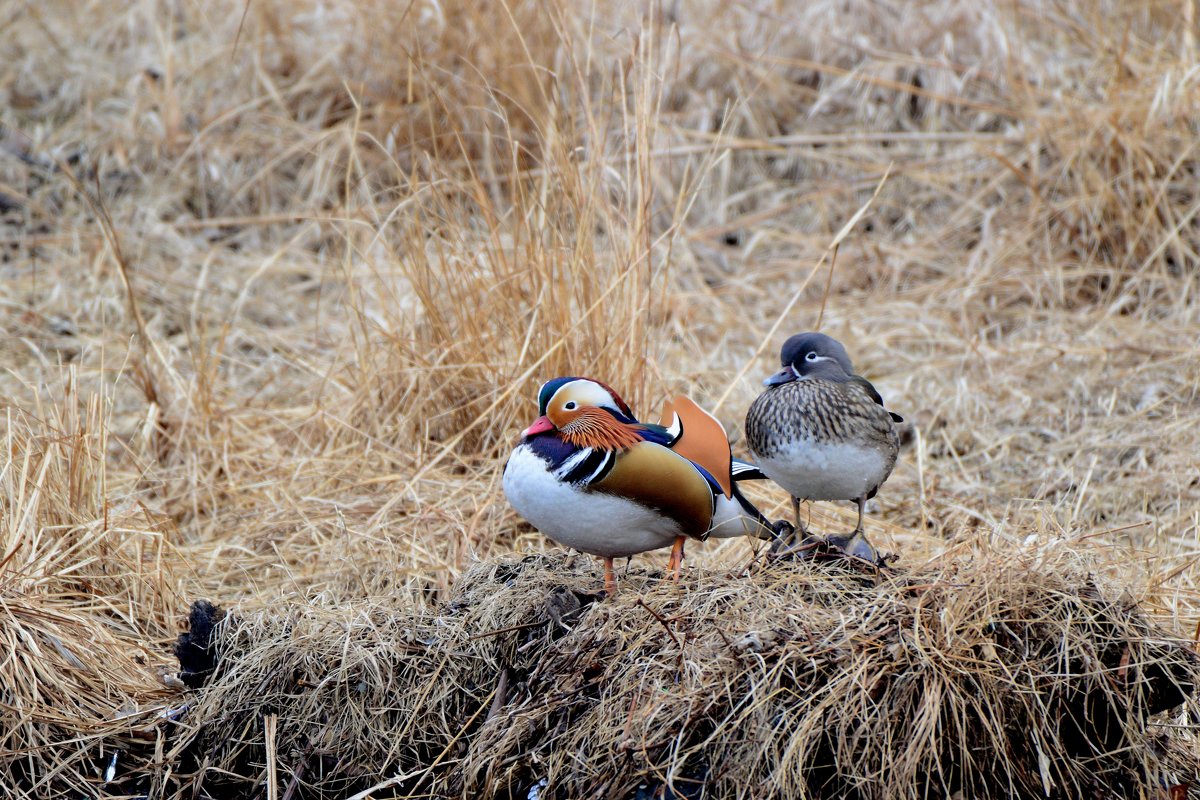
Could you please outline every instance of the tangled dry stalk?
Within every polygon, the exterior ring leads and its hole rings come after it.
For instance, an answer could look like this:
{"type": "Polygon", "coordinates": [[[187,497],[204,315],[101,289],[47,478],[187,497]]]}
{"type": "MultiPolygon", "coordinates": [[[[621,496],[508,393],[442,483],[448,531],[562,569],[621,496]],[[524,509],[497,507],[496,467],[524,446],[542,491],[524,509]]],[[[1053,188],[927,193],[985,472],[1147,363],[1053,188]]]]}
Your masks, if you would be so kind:
{"type": "MultiPolygon", "coordinates": [[[[0,2],[0,327],[3,460],[0,464],[0,781],[25,797],[190,792],[221,781],[185,743],[228,733],[253,755],[207,766],[236,771],[238,789],[281,798],[292,783],[284,768],[309,763],[292,796],[312,796],[326,778],[368,788],[370,769],[426,772],[383,792],[465,793],[545,778],[620,796],[645,775],[697,780],[699,759],[745,766],[703,777],[721,787],[776,771],[783,787],[822,792],[804,766],[829,746],[864,797],[914,792],[912,778],[965,735],[998,742],[1010,733],[974,723],[1036,708],[978,663],[995,716],[969,717],[963,660],[997,613],[1065,633],[1021,668],[1058,676],[1050,661],[1088,643],[1130,641],[1127,662],[1081,661],[1088,686],[1144,668],[1155,641],[1190,641],[1196,631],[1200,514],[1199,114],[1194,3],[1139,0],[785,4],[524,2],[261,3],[98,5],[0,2]],[[646,417],[679,390],[714,408],[733,434],[784,333],[818,325],[846,342],[858,366],[917,427],[870,531],[916,577],[975,589],[935,592],[945,657],[900,652],[931,686],[927,695],[884,694],[909,726],[819,734],[807,702],[736,697],[747,684],[806,689],[804,626],[838,640],[899,612],[897,589],[878,602],[847,601],[842,620],[806,595],[811,579],[740,577],[752,554],[738,540],[693,553],[689,594],[647,588],[646,605],[682,631],[701,673],[680,670],[662,623],[639,607],[588,605],[588,622],[526,651],[551,666],[600,642],[611,681],[572,710],[555,707],[505,734],[482,705],[501,666],[521,681],[504,636],[454,668],[491,676],[407,717],[388,688],[430,685],[403,629],[455,617],[445,609],[511,553],[546,547],[502,502],[497,472],[540,379],[571,372],[604,377],[646,417]],[[361,664],[387,669],[327,729],[352,751],[328,764],[310,727],[317,705],[254,706],[233,735],[222,682],[265,659],[343,675],[336,653],[383,648],[361,664]],[[235,610],[225,630],[246,658],[197,696],[176,685],[170,642],[198,596],[235,610]],[[738,629],[787,631],[756,674],[707,625],[732,591],[738,629]],[[631,713],[622,752],[595,722],[630,685],[671,688],[631,713]],[[887,174],[887,179],[832,263],[820,255],[887,174]],[[305,630],[304,649],[276,653],[289,620],[305,630]],[[586,745],[594,760],[566,764],[545,748],[586,745]],[[738,713],[762,749],[725,734],[738,713]]],[[[1135,796],[1186,782],[1197,751],[1194,707],[1148,720],[1127,716],[1114,771],[1135,796]]],[[[852,720],[880,707],[855,669],[897,675],[852,645],[822,663],[852,720]]],[[[1058,760],[1043,739],[1044,770],[1006,753],[1021,791],[1078,786],[1099,762],[1058,760]]],[[[550,561],[502,605],[515,619],[558,583],[578,589],[582,574],[550,561]]],[[[973,755],[950,782],[972,787],[1001,762],[973,755]]],[[[849,509],[812,508],[817,528],[846,526],[849,509]]],[[[754,495],[774,517],[785,512],[782,494],[764,486],[754,495]]]]}

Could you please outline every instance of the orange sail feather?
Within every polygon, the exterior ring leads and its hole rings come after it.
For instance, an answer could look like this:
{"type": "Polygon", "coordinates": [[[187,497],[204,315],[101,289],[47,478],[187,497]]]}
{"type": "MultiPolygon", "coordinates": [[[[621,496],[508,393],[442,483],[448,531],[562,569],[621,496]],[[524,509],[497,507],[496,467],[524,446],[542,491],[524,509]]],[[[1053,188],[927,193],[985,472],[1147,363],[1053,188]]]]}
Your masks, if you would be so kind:
{"type": "Polygon", "coordinates": [[[727,498],[732,497],[732,457],[726,432],[719,421],[687,397],[680,395],[665,404],[661,424],[669,428],[674,426],[676,416],[683,429],[679,439],[671,446],[674,451],[704,468],[715,478],[727,498]]]}

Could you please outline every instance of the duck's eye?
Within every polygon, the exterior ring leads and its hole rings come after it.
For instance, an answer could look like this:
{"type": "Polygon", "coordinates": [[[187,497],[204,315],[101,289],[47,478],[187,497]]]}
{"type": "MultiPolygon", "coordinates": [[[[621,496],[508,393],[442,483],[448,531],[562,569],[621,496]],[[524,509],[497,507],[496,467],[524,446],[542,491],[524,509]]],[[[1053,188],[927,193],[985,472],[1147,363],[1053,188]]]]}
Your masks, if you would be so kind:
{"type": "Polygon", "coordinates": [[[809,352],[806,356],[806,361],[815,361],[819,358],[815,352],[809,352]]]}
{"type": "Polygon", "coordinates": [[[576,404],[573,400],[564,405],[564,409],[569,410],[573,410],[576,408],[576,404]]]}

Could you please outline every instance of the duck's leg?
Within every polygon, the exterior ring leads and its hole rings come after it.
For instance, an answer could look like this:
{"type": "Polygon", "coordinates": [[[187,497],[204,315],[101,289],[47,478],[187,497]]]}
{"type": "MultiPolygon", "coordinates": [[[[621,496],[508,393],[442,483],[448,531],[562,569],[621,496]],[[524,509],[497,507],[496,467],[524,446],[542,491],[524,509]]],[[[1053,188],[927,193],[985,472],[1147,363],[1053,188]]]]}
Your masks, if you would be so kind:
{"type": "Polygon", "coordinates": [[[611,556],[604,558],[604,569],[605,591],[607,597],[611,597],[615,595],[617,590],[617,586],[614,571],[614,560],[611,556]]]}
{"type": "MultiPolygon", "coordinates": [[[[786,535],[777,535],[769,551],[769,557],[781,559],[808,552],[813,546],[806,526],[801,518],[800,512],[801,498],[793,496],[791,499],[792,503],[795,525],[786,535]]],[[[786,523],[776,523],[781,526],[786,523]]]]}
{"type": "Polygon", "coordinates": [[[878,553],[865,536],[863,521],[864,508],[866,501],[865,495],[856,499],[858,510],[858,519],[856,527],[851,533],[826,537],[826,543],[840,550],[850,556],[862,559],[874,564],[879,564],[878,553]]]}
{"type": "Polygon", "coordinates": [[[672,549],[671,555],[668,564],[668,571],[672,581],[678,583],[680,579],[680,573],[682,561],[684,557],[684,544],[687,538],[681,535],[676,537],[672,549]]]}

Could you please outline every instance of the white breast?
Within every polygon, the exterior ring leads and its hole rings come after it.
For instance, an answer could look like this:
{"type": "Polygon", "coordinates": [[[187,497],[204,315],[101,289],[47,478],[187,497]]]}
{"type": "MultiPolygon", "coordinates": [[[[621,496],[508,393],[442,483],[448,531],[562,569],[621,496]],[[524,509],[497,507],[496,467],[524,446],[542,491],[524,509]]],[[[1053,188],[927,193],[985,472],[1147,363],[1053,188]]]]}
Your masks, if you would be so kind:
{"type": "Polygon", "coordinates": [[[794,496],[804,500],[848,500],[860,497],[881,484],[890,473],[893,463],[876,449],[842,443],[819,443],[811,439],[797,439],[781,449],[771,458],[760,457],[757,462],[762,472],[794,496]]]}
{"type": "Polygon", "coordinates": [[[669,546],[681,532],[679,525],[673,520],[630,500],[597,492],[587,492],[560,481],[549,471],[547,463],[526,446],[520,446],[512,453],[503,475],[503,488],[510,503],[516,511],[542,533],[559,544],[601,557],[621,557],[669,546]]]}

